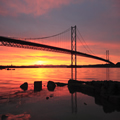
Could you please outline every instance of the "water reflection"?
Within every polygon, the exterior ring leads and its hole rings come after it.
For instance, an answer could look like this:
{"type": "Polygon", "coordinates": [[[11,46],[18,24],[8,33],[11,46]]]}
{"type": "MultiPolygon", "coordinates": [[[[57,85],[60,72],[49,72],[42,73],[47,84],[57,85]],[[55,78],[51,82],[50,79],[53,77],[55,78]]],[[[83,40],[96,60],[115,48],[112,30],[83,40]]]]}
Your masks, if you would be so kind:
{"type": "MultiPolygon", "coordinates": [[[[71,94],[71,105],[72,113],[77,113],[79,108],[78,109],[77,102],[77,93],[79,92],[84,94],[90,96],[94,97],[95,101],[95,105],[96,104],[103,107],[103,111],[106,113],[111,113],[115,111],[120,112],[120,82],[106,81],[96,81],[86,82],[80,81],[70,80],[69,79],[68,84],[58,82],[48,81],[47,86],[47,91],[43,88],[44,89],[38,92],[33,91],[35,90],[20,91],[16,92],[13,94],[8,95],[0,96],[0,103],[17,103],[16,107],[18,107],[23,104],[26,103],[28,103],[27,99],[22,99],[25,98],[34,98],[35,96],[35,101],[39,101],[43,99],[49,100],[49,99],[54,97],[54,93],[59,94],[59,92],[54,90],[57,89],[60,87],[62,88],[60,89],[62,93],[64,93],[64,89],[61,89],[64,88],[67,86],[70,94],[71,94]]],[[[88,105],[85,103],[84,101],[84,105],[88,105]]]]}
{"type": "MultiPolygon", "coordinates": [[[[102,106],[103,106],[103,111],[106,113],[111,113],[115,111],[120,112],[120,82],[106,81],[100,81],[84,82],[72,80],[69,80],[68,83],[68,88],[71,94],[72,102],[73,105],[73,93],[80,92],[89,96],[91,96],[95,98],[95,104],[102,106]]],[[[73,110],[73,107],[72,108],[73,110]]]]}
{"type": "Polygon", "coordinates": [[[71,103],[72,109],[72,113],[77,113],[77,92],[73,93],[71,95],[71,103]]]}
{"type": "Polygon", "coordinates": [[[30,114],[31,118],[33,119],[38,117],[38,119],[50,119],[54,120],[69,119],[78,119],[76,120],[83,119],[87,120],[92,119],[98,119],[96,120],[106,119],[113,120],[114,116],[116,120],[119,120],[120,116],[119,112],[120,110],[120,100],[116,98],[119,96],[120,96],[120,90],[119,92],[120,87],[117,87],[109,83],[109,85],[106,81],[103,87],[102,87],[96,82],[94,81],[98,80],[107,80],[111,79],[114,80],[119,81],[120,75],[120,69],[110,68],[109,69],[110,76],[106,75],[107,71],[106,72],[106,68],[95,69],[89,68],[80,68],[78,71],[78,80],[81,80],[81,86],[77,87],[75,82],[71,87],[68,85],[68,81],[70,76],[70,70],[66,68],[67,69],[54,69],[50,70],[50,67],[48,71],[48,69],[17,69],[14,71],[6,71],[2,70],[0,74],[1,78],[0,79],[0,115],[9,115],[7,114],[17,115],[25,113],[30,114]],[[36,93],[34,90],[34,81],[42,81],[42,90],[38,90],[36,93]],[[29,83],[28,84],[28,89],[24,92],[19,86],[25,82],[29,83]],[[49,81],[53,81],[55,85],[55,86],[51,87],[48,84],[49,81]],[[93,90],[90,86],[90,84],[96,86],[98,89],[93,90]],[[113,94],[110,96],[106,95],[109,93],[113,94]],[[117,93],[117,97],[114,96],[116,96],[116,95],[112,93],[117,93]],[[102,90],[101,95],[100,94],[100,90],[102,90]],[[93,81],[91,82],[86,82],[88,81],[93,81]],[[112,91],[113,88],[117,88],[113,90],[112,91]],[[111,114],[106,114],[106,113],[110,113],[111,114]],[[106,86],[110,85],[110,87],[106,86]],[[93,92],[96,91],[95,93],[93,92]]]}
{"type": "MultiPolygon", "coordinates": [[[[103,111],[106,113],[110,113],[116,111],[120,112],[120,84],[119,82],[107,81],[96,81],[88,82],[84,83],[83,81],[81,82],[82,81],[69,80],[68,83],[68,89],[71,94],[71,103],[72,113],[77,113],[77,92],[82,92],[80,93],[86,94],[95,98],[95,104],[102,106],[103,106],[103,111]]],[[[56,86],[54,82],[50,81],[48,83],[48,89],[50,92],[52,88],[52,91],[54,91],[56,86]]],[[[84,105],[87,105],[85,102],[84,105]]]]}
{"type": "Polygon", "coordinates": [[[115,101],[111,100],[113,101],[111,101],[99,96],[94,96],[95,100],[95,104],[102,106],[103,106],[103,111],[106,113],[111,113],[115,111],[120,112],[120,104],[116,101],[118,103],[115,103],[115,101]],[[114,102],[114,103],[113,103],[113,102],[114,102]]]}
{"type": "Polygon", "coordinates": [[[109,80],[110,79],[109,68],[106,68],[106,80],[109,80]]]}

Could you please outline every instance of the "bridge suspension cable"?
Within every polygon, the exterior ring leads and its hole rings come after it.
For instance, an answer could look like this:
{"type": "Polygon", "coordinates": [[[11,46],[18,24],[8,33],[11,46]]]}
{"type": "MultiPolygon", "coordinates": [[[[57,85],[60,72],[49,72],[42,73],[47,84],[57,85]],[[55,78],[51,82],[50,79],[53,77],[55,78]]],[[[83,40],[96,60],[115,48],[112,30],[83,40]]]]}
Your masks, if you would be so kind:
{"type": "Polygon", "coordinates": [[[70,41],[70,36],[71,28],[69,28],[65,30],[64,31],[53,35],[48,36],[34,37],[36,38],[28,37],[30,38],[26,37],[9,37],[9,38],[18,40],[22,40],[36,43],[44,44],[52,46],[54,46],[62,48],[70,49],[70,43],[69,39],[70,41]]]}
{"type": "Polygon", "coordinates": [[[10,37],[8,38],[17,39],[30,40],[35,40],[42,39],[46,39],[58,36],[67,32],[71,30],[71,28],[69,28],[64,31],[60,33],[49,36],[42,37],[32,38],[26,38],[14,37],[10,37]]]}
{"type": "MultiPolygon", "coordinates": [[[[75,54],[81,56],[87,57],[99,60],[110,63],[110,64],[114,64],[114,63],[110,61],[100,57],[93,55],[88,54],[86,53],[75,51],[68,49],[57,47],[56,47],[52,45],[53,46],[38,43],[27,41],[25,41],[17,39],[12,39],[14,38],[0,36],[0,46],[2,46],[14,47],[23,48],[31,49],[40,50],[49,51],[56,52],[70,54],[75,54]]],[[[56,35],[58,35],[57,33],[56,35]]]]}
{"type": "Polygon", "coordinates": [[[81,43],[88,53],[93,54],[94,54],[92,50],[90,48],[85,41],[83,37],[77,27],[77,34],[78,32],[77,37],[78,39],[81,43]],[[79,33],[80,37],[78,35],[79,33]],[[81,38],[81,39],[80,40],[80,38],[81,38]]]}

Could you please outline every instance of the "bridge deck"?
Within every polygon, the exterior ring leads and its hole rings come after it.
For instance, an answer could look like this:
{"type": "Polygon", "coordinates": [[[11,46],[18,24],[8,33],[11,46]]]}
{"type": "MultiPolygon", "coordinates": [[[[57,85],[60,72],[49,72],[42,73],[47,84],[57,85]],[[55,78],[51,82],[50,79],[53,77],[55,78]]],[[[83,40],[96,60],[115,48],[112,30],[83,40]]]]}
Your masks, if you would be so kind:
{"type": "Polygon", "coordinates": [[[1,44],[0,45],[3,46],[15,47],[24,48],[31,49],[40,50],[49,51],[62,53],[71,54],[77,54],[75,55],[86,57],[95,59],[110,63],[110,64],[114,64],[114,63],[110,61],[100,57],[88,54],[82,52],[67,50],[69,49],[60,48],[52,46],[41,44],[31,42],[27,41],[19,40],[14,39],[0,36],[0,40],[1,44]]]}

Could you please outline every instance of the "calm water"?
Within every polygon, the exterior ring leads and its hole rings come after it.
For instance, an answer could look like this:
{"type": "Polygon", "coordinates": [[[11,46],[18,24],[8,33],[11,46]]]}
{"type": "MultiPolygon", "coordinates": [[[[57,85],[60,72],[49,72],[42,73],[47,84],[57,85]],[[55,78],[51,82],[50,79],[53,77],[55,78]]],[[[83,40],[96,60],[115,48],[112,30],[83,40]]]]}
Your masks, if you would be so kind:
{"type": "MultiPolygon", "coordinates": [[[[102,101],[102,105],[95,104],[97,103],[97,102],[95,98],[84,94],[79,92],[75,93],[72,96],[70,93],[67,86],[61,87],[56,87],[54,91],[52,92],[47,89],[47,82],[50,81],[58,82],[67,83],[71,76],[71,69],[69,68],[44,68],[26,69],[28,68],[23,69],[19,68],[20,69],[12,70],[0,70],[0,116],[4,115],[8,116],[8,120],[15,119],[21,120],[21,119],[46,120],[80,120],[78,119],[85,120],[107,120],[105,119],[114,120],[119,120],[120,118],[120,112],[118,112],[115,108],[115,106],[105,101],[102,101]],[[33,87],[34,81],[42,81],[42,91],[38,92],[34,92],[34,85],[33,87]],[[28,82],[28,89],[25,93],[24,91],[20,89],[20,85],[25,82],[28,82]]],[[[108,80],[119,81],[120,83],[120,69],[118,68],[109,68],[109,74],[106,75],[106,68],[78,68],[77,79],[81,81],[103,80],[110,79],[108,80]]]]}

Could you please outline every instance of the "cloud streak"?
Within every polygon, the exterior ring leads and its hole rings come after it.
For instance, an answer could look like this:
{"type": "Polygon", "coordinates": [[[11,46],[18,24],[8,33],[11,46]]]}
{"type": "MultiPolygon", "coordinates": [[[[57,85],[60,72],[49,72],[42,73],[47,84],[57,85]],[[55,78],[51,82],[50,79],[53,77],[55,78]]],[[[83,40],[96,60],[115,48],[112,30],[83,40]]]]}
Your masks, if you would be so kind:
{"type": "Polygon", "coordinates": [[[70,4],[70,3],[74,1],[72,0],[10,0],[4,1],[6,0],[1,0],[0,3],[0,14],[3,15],[17,16],[19,14],[31,14],[35,16],[43,15],[44,14],[54,8],[60,8],[61,6],[70,4]]]}

